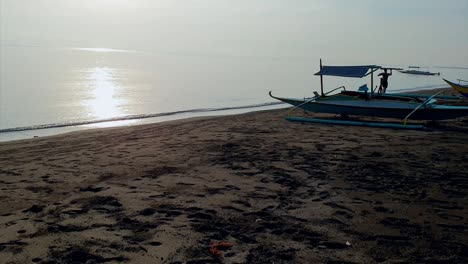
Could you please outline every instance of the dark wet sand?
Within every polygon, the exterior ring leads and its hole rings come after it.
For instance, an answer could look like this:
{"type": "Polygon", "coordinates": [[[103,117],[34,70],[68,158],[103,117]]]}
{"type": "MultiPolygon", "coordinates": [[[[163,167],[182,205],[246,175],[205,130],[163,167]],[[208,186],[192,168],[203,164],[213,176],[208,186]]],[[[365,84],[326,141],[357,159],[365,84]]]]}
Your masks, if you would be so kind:
{"type": "Polygon", "coordinates": [[[466,119],[429,131],[411,131],[289,123],[282,118],[287,110],[275,110],[223,117],[205,118],[129,127],[76,132],[62,135],[0,144],[0,263],[188,263],[468,263],[468,123],[466,119]],[[224,258],[217,257],[210,252],[210,246],[219,241],[229,242],[233,247],[219,248],[224,258]]]}

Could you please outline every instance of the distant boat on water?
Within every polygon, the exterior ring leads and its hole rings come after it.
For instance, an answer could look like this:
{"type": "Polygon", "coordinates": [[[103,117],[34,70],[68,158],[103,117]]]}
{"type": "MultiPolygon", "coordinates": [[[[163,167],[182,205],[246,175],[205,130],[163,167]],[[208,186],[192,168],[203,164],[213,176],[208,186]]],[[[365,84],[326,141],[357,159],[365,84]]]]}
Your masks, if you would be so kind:
{"type": "Polygon", "coordinates": [[[400,70],[401,73],[409,74],[420,75],[440,75],[440,72],[436,73],[430,72],[428,71],[416,70],[421,68],[418,66],[409,66],[407,70],[400,70]]]}

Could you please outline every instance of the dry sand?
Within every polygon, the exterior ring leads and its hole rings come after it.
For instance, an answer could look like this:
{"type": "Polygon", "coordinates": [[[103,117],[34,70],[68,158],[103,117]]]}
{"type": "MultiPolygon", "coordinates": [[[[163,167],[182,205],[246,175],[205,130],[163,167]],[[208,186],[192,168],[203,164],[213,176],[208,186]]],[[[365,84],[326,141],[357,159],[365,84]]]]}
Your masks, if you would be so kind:
{"type": "Polygon", "coordinates": [[[468,259],[468,122],[459,120],[457,129],[441,128],[430,131],[410,131],[291,123],[283,119],[284,109],[223,117],[205,118],[129,127],[83,131],[49,137],[0,144],[0,263],[229,263],[466,263],[468,259]],[[220,240],[233,244],[230,248],[220,248],[223,258],[213,255],[209,247],[220,240]]]}

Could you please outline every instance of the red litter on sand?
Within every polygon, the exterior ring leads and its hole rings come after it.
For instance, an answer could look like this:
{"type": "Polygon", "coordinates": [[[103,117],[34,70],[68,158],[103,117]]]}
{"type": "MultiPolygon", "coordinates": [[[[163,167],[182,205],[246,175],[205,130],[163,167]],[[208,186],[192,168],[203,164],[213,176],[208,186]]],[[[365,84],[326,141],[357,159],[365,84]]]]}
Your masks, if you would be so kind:
{"type": "Polygon", "coordinates": [[[233,244],[228,242],[222,241],[218,242],[216,242],[211,245],[210,248],[210,252],[215,256],[219,258],[221,258],[223,257],[221,251],[219,250],[223,250],[229,248],[233,246],[233,244]]]}

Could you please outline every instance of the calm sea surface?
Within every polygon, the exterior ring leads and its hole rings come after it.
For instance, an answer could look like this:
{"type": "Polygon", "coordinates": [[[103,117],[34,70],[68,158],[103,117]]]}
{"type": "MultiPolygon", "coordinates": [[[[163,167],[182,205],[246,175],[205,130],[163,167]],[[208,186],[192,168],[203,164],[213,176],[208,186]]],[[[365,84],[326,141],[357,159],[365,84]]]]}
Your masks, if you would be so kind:
{"type": "MultiPolygon", "coordinates": [[[[323,58],[323,65],[367,65],[372,64],[405,68],[411,65],[421,66],[423,70],[441,72],[441,76],[418,76],[395,73],[390,79],[389,91],[402,91],[446,87],[441,77],[452,80],[468,78],[467,51],[466,18],[466,1],[457,1],[448,5],[442,1],[392,1],[258,0],[232,1],[210,0],[195,1],[175,0],[0,0],[0,141],[61,133],[80,129],[156,122],[196,116],[229,114],[283,107],[268,96],[269,90],[279,96],[308,97],[320,89],[319,77],[312,75],[319,70],[319,59],[323,58]],[[444,68],[435,66],[461,66],[466,68],[444,68]]],[[[365,83],[370,84],[370,78],[356,79],[330,77],[324,79],[325,91],[344,85],[349,89],[355,89],[365,83]]]]}
{"type": "MultiPolygon", "coordinates": [[[[108,48],[90,48],[58,47],[54,48],[2,46],[0,94],[0,130],[19,128],[17,132],[0,133],[0,141],[31,137],[35,135],[54,134],[83,128],[75,125],[85,124],[87,128],[133,124],[175,119],[194,116],[224,114],[278,107],[281,105],[267,105],[275,101],[268,97],[268,91],[272,90],[277,95],[296,97],[310,96],[313,92],[319,90],[319,78],[313,75],[318,69],[318,58],[302,58],[247,56],[230,56],[226,54],[210,53],[186,53],[155,51],[119,50],[108,48]],[[39,132],[29,130],[42,125],[49,127],[60,126],[60,129],[39,132]],[[159,117],[149,121],[140,119],[146,117],[159,117]],[[263,107],[241,108],[248,106],[257,106],[267,104],[263,107]],[[211,111],[224,108],[230,108],[222,111],[211,111]],[[113,121],[95,123],[95,121],[113,121]]],[[[440,77],[452,80],[468,76],[468,69],[429,67],[424,69],[436,72],[441,72],[441,76],[421,76],[407,75],[396,72],[390,78],[390,91],[434,88],[446,86],[440,77]]],[[[327,90],[343,85],[353,89],[365,83],[370,83],[370,78],[354,79],[327,77],[324,82],[327,90]]]]}

